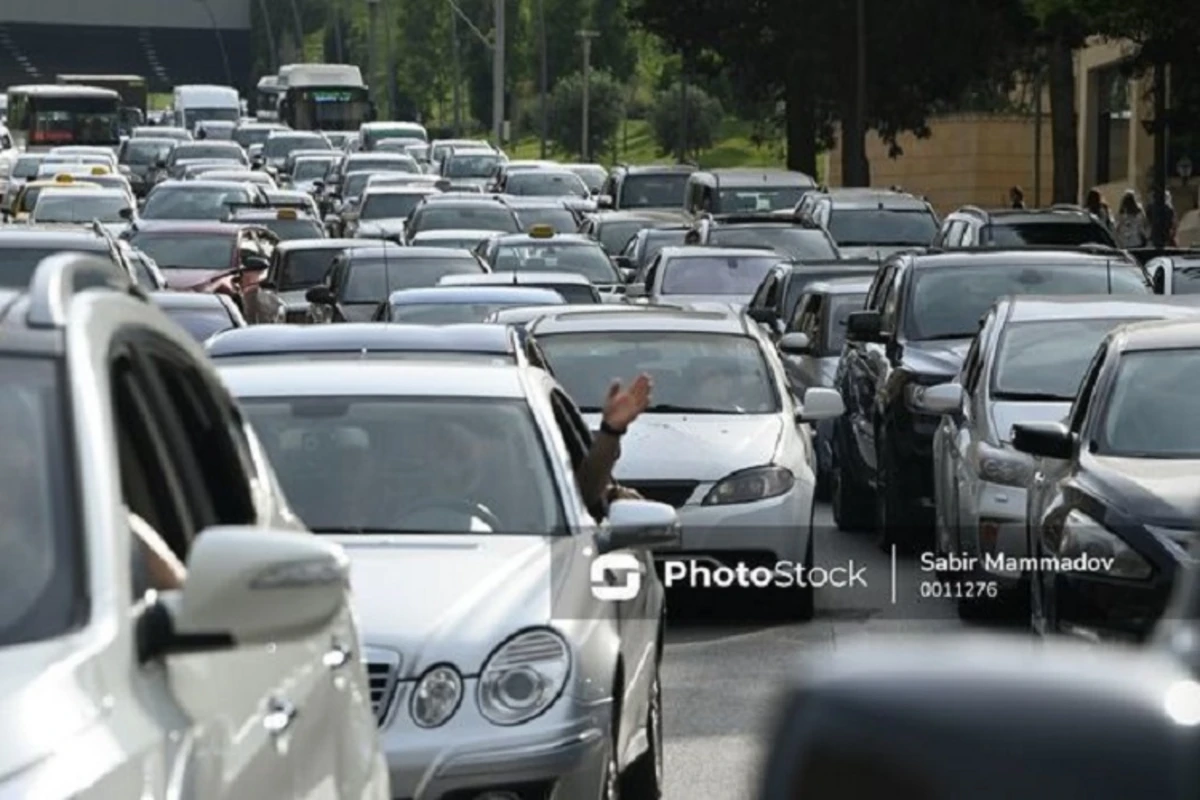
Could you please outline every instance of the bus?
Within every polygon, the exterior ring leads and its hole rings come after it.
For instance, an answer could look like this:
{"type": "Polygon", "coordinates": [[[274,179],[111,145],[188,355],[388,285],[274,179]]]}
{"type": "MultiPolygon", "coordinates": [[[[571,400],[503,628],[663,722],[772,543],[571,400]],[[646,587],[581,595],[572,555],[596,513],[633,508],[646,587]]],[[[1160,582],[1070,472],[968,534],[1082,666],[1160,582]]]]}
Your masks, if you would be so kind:
{"type": "Polygon", "coordinates": [[[175,124],[195,133],[197,123],[201,121],[213,121],[238,122],[241,117],[241,104],[238,92],[233,87],[216,85],[193,84],[176,86],[173,95],[173,104],[175,124]]]}
{"type": "Polygon", "coordinates": [[[255,118],[262,122],[276,122],[279,118],[279,102],[283,92],[278,75],[268,75],[262,77],[257,84],[255,99],[255,118]]]}
{"type": "Polygon", "coordinates": [[[91,86],[114,90],[120,95],[123,108],[140,111],[140,117],[133,127],[142,124],[148,111],[148,102],[149,96],[147,80],[140,75],[81,75],[77,74],[65,75],[56,75],[57,84],[91,86]]]}
{"type": "Polygon", "coordinates": [[[120,141],[120,120],[121,98],[116,91],[100,87],[48,84],[12,86],[8,90],[8,126],[16,146],[28,152],[46,151],[56,146],[81,145],[118,146],[120,141]]]}
{"type": "Polygon", "coordinates": [[[279,120],[297,130],[357,131],[363,122],[374,120],[375,110],[358,66],[343,64],[291,64],[280,68],[279,83],[284,91],[279,104],[279,120]]]}

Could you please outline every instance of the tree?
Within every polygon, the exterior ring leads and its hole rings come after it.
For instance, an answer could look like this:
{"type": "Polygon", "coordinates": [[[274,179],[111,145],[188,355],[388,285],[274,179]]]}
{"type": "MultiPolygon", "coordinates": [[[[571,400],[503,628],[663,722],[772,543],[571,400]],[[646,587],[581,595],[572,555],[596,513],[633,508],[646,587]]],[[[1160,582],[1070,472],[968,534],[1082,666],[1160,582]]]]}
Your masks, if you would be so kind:
{"type": "Polygon", "coordinates": [[[595,66],[608,72],[623,83],[629,82],[633,75],[637,64],[637,54],[631,34],[631,29],[625,0],[593,0],[591,27],[599,34],[595,41],[592,52],[595,66]]]}
{"type": "MultiPolygon", "coordinates": [[[[686,93],[687,105],[687,146],[683,157],[694,156],[713,145],[724,115],[720,102],[699,87],[689,86],[686,93]]],[[[672,89],[658,93],[656,101],[650,111],[649,122],[660,154],[678,153],[681,138],[682,100],[681,86],[677,84],[672,89]]]]}
{"type": "MultiPolygon", "coordinates": [[[[604,150],[615,134],[623,116],[624,88],[612,75],[604,71],[592,70],[589,84],[589,123],[588,152],[592,158],[604,150]]],[[[581,154],[582,134],[583,76],[577,72],[560,79],[551,94],[549,108],[550,137],[561,149],[576,155],[581,154]]]]}

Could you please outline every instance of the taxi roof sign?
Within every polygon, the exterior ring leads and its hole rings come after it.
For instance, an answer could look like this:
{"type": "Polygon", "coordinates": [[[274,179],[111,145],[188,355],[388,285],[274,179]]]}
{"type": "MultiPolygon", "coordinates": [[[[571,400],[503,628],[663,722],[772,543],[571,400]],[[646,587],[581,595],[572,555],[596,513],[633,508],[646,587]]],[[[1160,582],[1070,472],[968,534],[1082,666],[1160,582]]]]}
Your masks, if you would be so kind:
{"type": "Polygon", "coordinates": [[[75,181],[74,177],[69,174],[64,173],[56,175],[54,179],[55,183],[74,183],[75,181]]]}
{"type": "Polygon", "coordinates": [[[276,217],[279,220],[294,220],[298,219],[298,215],[295,209],[288,208],[278,210],[276,217]]]}
{"type": "Polygon", "coordinates": [[[90,172],[92,176],[99,176],[108,175],[110,171],[107,167],[100,165],[96,165],[98,166],[93,166],[90,172]]]}
{"type": "Polygon", "coordinates": [[[546,224],[535,224],[529,228],[528,235],[532,238],[542,239],[553,238],[554,234],[554,230],[553,226],[546,224]]]}

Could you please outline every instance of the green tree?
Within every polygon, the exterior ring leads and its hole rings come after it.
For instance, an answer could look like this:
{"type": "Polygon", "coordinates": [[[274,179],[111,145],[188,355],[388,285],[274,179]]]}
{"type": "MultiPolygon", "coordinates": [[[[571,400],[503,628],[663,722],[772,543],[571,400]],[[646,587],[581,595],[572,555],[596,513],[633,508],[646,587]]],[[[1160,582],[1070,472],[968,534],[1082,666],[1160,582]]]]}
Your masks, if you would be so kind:
{"type": "Polygon", "coordinates": [[[592,53],[594,66],[610,73],[620,81],[627,84],[633,76],[637,65],[637,54],[631,32],[626,0],[593,0],[591,27],[599,34],[593,44],[592,53]]]}
{"type": "MultiPolygon", "coordinates": [[[[623,117],[624,86],[609,73],[597,70],[591,72],[589,86],[589,124],[588,147],[589,157],[595,158],[604,151],[616,132],[623,117]]],[[[550,138],[562,149],[572,154],[580,155],[582,139],[583,77],[579,72],[560,79],[550,96],[549,111],[550,138]]]]}
{"type": "MultiPolygon", "coordinates": [[[[687,108],[686,130],[687,144],[684,158],[697,156],[700,151],[712,147],[725,114],[719,100],[697,86],[689,86],[686,92],[687,108]]],[[[682,136],[681,123],[683,117],[682,88],[678,83],[672,89],[658,93],[649,115],[650,126],[660,154],[678,153],[682,136]]]]}

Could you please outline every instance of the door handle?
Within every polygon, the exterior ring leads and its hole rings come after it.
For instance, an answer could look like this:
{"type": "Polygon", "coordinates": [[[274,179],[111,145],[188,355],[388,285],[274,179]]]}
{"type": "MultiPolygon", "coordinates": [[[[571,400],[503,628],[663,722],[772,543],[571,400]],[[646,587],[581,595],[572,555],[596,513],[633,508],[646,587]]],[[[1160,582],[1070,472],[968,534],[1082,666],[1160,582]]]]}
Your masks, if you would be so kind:
{"type": "Polygon", "coordinates": [[[268,704],[268,711],[263,717],[262,722],[265,729],[272,735],[277,736],[285,733],[299,713],[293,703],[281,698],[272,698],[268,704]]]}
{"type": "Polygon", "coordinates": [[[324,655],[323,660],[324,665],[333,670],[339,669],[349,663],[353,654],[350,648],[338,642],[334,642],[330,650],[324,655]]]}

